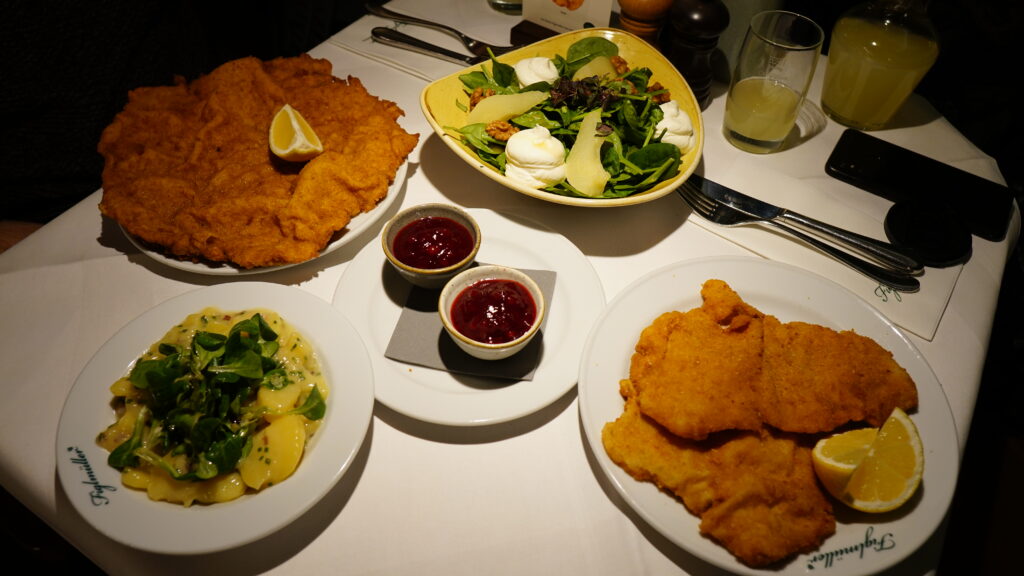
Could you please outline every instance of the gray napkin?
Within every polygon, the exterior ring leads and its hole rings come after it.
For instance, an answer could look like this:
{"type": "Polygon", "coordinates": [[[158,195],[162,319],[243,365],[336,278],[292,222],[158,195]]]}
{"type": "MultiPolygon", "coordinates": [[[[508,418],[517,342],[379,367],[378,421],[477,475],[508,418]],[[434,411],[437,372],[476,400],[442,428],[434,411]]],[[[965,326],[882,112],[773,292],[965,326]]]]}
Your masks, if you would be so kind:
{"type": "MultiPolygon", "coordinates": [[[[538,333],[525,348],[518,353],[503,360],[487,361],[474,358],[460,349],[443,328],[437,309],[440,290],[429,290],[412,286],[385,352],[385,357],[398,361],[450,372],[492,378],[523,380],[531,380],[538,364],[543,347],[544,326],[548,313],[538,333]]],[[[547,309],[551,309],[556,272],[552,271],[521,269],[536,282],[544,295],[547,309]]]]}

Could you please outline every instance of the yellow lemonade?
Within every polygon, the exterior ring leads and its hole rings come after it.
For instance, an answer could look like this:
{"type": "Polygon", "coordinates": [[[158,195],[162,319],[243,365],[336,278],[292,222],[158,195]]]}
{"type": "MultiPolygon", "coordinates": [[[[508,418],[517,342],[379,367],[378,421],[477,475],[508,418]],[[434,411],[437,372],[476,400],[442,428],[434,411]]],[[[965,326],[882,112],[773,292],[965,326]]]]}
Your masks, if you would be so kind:
{"type": "Polygon", "coordinates": [[[738,148],[752,153],[767,153],[778,149],[794,126],[801,101],[801,97],[793,90],[781,84],[764,77],[754,77],[744,79],[734,85],[727,96],[724,120],[724,132],[727,139],[738,148]]]}
{"type": "Polygon", "coordinates": [[[903,28],[857,18],[844,18],[837,23],[832,35],[822,97],[822,108],[832,118],[845,125],[864,130],[882,129],[903,104],[936,60],[940,48],[934,40],[903,28]]]}

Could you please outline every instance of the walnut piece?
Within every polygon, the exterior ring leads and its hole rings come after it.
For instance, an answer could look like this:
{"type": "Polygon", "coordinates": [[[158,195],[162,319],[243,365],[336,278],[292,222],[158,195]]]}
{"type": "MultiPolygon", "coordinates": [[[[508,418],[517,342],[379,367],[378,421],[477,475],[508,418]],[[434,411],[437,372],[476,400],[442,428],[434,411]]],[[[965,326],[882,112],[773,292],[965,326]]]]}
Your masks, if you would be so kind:
{"type": "Polygon", "coordinates": [[[629,72],[629,68],[628,63],[625,59],[618,55],[616,55],[611,57],[611,62],[617,74],[621,76],[629,72]]]}
{"type": "Polygon", "coordinates": [[[495,94],[495,91],[492,89],[485,89],[482,87],[478,87],[473,90],[470,96],[470,108],[471,110],[482,100],[486,98],[495,94]]]}
{"type": "Polygon", "coordinates": [[[659,82],[655,82],[649,87],[649,91],[653,92],[660,90],[665,90],[664,92],[657,94],[653,95],[652,98],[653,102],[660,104],[665,103],[671,100],[671,96],[670,92],[663,87],[659,82]]]}
{"type": "Polygon", "coordinates": [[[485,130],[488,135],[497,140],[502,141],[507,141],[514,134],[520,130],[507,121],[495,121],[488,124],[485,130]]]}

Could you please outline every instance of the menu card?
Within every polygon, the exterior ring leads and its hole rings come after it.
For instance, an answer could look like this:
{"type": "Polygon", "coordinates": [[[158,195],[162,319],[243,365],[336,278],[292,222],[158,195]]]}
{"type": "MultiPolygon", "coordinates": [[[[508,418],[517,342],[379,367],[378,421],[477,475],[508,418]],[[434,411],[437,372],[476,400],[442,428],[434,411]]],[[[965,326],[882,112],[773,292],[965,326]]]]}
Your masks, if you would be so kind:
{"type": "Polygon", "coordinates": [[[610,24],[613,0],[523,0],[523,19],[548,29],[558,34],[590,27],[606,27],[610,24]]]}

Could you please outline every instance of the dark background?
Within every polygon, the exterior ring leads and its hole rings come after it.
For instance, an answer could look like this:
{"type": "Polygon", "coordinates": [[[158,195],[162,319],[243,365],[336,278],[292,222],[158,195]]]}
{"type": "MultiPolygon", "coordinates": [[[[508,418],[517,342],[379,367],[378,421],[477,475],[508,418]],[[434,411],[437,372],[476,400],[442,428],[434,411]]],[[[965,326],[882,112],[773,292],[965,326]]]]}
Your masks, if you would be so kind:
{"type": "Polygon", "coordinates": [[[0,110],[4,111],[4,136],[0,141],[0,172],[4,175],[0,200],[0,219],[46,222],[101,187],[102,156],[95,150],[102,131],[127,102],[128,90],[141,86],[172,84],[176,74],[190,80],[229,60],[250,55],[266,59],[304,53],[364,13],[361,0],[292,0],[277,2],[261,0],[92,0],[87,1],[7,0],[0,11],[0,110]]]}
{"type": "MultiPolygon", "coordinates": [[[[102,0],[86,1],[7,0],[0,11],[0,110],[4,115],[0,152],[0,219],[46,223],[101,187],[102,157],[95,151],[101,131],[124,105],[129,90],[139,86],[169,84],[177,74],[189,80],[231,59],[251,55],[263,58],[299,55],[320,43],[364,13],[358,0],[304,0],[284,1],[102,0]]],[[[977,407],[953,505],[940,574],[1000,574],[1011,566],[1024,506],[1016,491],[1024,474],[1024,438],[1021,431],[1024,373],[1024,261],[1018,248],[1008,263],[977,407]]],[[[976,145],[998,161],[1001,172],[1021,203],[1022,122],[1015,105],[1019,93],[1010,90],[1022,66],[1020,42],[1024,28],[1024,3],[1019,0],[931,0],[927,10],[940,35],[940,58],[916,90],[976,145]]],[[[0,550],[8,559],[23,558],[37,568],[73,569],[81,575],[99,571],[5,492],[0,492],[0,550]]],[[[827,33],[840,14],[855,3],[848,0],[790,0],[785,7],[814,18],[827,33]]]]}

